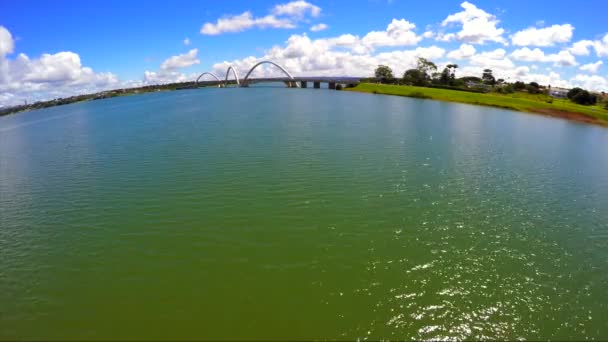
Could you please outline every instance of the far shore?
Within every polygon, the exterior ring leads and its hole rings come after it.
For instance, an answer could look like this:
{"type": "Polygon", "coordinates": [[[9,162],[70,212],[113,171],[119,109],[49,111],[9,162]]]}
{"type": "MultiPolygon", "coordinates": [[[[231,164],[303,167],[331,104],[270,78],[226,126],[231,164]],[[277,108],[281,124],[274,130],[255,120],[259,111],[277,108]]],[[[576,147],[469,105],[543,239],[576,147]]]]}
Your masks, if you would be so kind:
{"type": "Polygon", "coordinates": [[[446,89],[399,85],[393,85],[369,83],[361,83],[353,87],[344,89],[349,91],[420,98],[487,106],[543,115],[608,127],[608,110],[604,109],[599,106],[585,106],[576,104],[566,99],[553,99],[545,95],[535,95],[523,93],[508,94],[486,93],[477,93],[446,89]]]}

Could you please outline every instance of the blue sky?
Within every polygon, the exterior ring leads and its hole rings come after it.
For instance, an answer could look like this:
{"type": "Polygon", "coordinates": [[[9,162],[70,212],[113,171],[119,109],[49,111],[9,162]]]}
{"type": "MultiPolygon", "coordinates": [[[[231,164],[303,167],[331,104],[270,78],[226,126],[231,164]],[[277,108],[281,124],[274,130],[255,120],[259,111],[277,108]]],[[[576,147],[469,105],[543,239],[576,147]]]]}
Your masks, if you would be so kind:
{"type": "MultiPolygon", "coordinates": [[[[269,57],[283,65],[294,74],[367,76],[373,72],[374,64],[388,64],[399,75],[412,66],[418,56],[430,58],[440,66],[450,62],[459,63],[458,73],[476,75],[485,67],[493,69],[496,75],[511,80],[518,79],[567,87],[576,85],[596,90],[608,90],[608,66],[604,65],[608,52],[607,1],[562,2],[558,1],[415,1],[407,0],[331,1],[231,1],[219,2],[199,1],[147,2],[131,1],[20,1],[3,1],[0,12],[0,106],[119,87],[189,80],[205,70],[223,74],[227,64],[234,64],[242,74],[257,60],[269,57]],[[315,25],[323,30],[310,30],[315,25]]],[[[274,73],[271,67],[259,73],[274,73]]]]}

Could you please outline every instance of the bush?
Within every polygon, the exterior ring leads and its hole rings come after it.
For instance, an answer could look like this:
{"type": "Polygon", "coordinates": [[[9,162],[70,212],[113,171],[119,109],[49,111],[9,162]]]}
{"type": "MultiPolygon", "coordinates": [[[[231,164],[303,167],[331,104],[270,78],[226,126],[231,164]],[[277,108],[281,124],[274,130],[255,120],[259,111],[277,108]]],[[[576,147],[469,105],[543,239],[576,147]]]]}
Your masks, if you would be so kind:
{"type": "Polygon", "coordinates": [[[409,97],[419,98],[424,99],[430,99],[430,97],[419,91],[414,91],[416,92],[412,92],[407,95],[409,97]]]}
{"type": "Polygon", "coordinates": [[[335,89],[338,90],[342,90],[343,88],[342,84],[337,84],[335,89]]]}

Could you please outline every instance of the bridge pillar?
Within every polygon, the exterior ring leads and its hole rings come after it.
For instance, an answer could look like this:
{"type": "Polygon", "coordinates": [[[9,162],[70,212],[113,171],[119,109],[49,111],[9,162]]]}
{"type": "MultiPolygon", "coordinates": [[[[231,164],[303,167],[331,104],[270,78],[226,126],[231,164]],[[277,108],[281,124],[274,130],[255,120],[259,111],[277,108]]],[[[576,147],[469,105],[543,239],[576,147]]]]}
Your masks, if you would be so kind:
{"type": "Polygon", "coordinates": [[[301,81],[300,84],[301,88],[307,88],[307,81],[301,81]]]}
{"type": "Polygon", "coordinates": [[[321,88],[320,87],[320,82],[318,81],[314,81],[313,83],[313,87],[317,89],[321,88]]]}
{"type": "Polygon", "coordinates": [[[331,89],[336,89],[336,82],[329,82],[328,88],[331,89]]]}

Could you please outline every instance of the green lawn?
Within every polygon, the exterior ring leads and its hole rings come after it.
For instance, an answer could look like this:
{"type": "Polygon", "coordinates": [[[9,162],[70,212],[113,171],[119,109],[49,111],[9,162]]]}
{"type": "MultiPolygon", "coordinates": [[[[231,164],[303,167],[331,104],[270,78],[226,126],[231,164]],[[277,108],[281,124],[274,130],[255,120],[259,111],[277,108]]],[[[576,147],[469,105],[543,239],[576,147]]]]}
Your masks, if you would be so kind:
{"type": "Polygon", "coordinates": [[[519,92],[512,94],[484,93],[477,93],[453,90],[399,85],[392,85],[365,83],[362,83],[353,88],[347,88],[344,90],[372,93],[392,95],[433,99],[447,101],[490,106],[503,108],[527,112],[533,112],[539,109],[550,109],[582,114],[602,121],[608,124],[608,111],[598,106],[585,106],[576,104],[568,100],[553,99],[549,104],[550,98],[546,95],[535,95],[519,92]]]}

